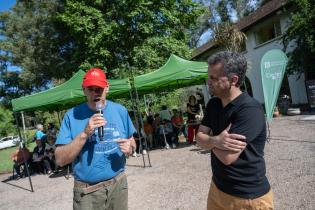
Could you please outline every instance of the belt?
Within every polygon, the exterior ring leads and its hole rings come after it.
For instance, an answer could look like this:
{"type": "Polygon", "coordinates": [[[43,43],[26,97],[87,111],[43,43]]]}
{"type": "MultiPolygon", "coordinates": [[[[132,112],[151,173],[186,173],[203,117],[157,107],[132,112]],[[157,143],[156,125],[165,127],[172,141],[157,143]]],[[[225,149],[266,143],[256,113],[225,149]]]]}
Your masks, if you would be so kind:
{"type": "Polygon", "coordinates": [[[126,176],[125,172],[121,172],[121,173],[114,177],[108,180],[107,180],[93,184],[91,184],[76,180],[74,180],[74,188],[81,188],[83,189],[85,194],[86,194],[97,191],[98,190],[104,187],[106,187],[114,184],[121,179],[126,176]]]}

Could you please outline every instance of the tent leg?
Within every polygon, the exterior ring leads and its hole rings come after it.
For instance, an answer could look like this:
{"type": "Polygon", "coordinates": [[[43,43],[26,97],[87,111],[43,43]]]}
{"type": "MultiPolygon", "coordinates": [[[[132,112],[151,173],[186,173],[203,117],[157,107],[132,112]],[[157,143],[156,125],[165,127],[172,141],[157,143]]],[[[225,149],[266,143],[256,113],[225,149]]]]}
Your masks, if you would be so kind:
{"type": "Polygon", "coordinates": [[[25,159],[25,155],[23,150],[25,139],[22,138],[18,123],[17,116],[15,112],[14,114],[17,127],[18,134],[20,139],[20,144],[19,146],[21,150],[22,148],[22,153],[24,164],[27,167],[25,167],[26,169],[30,184],[31,188],[31,192],[35,192],[34,191],[31,178],[30,175],[29,170],[27,166],[27,160],[25,159]]]}
{"type": "MultiPolygon", "coordinates": [[[[152,167],[150,159],[149,150],[147,142],[147,138],[145,136],[144,140],[147,152],[147,155],[149,163],[149,167],[152,167]]],[[[140,118],[141,127],[144,128],[144,125],[142,115],[139,109],[139,106],[137,106],[138,111],[140,118]]],[[[136,87],[134,87],[136,99],[137,103],[139,100],[138,92],[136,88],[136,87]]],[[[143,157],[143,161],[144,160],[144,156],[142,153],[143,157]]]]}
{"type": "Polygon", "coordinates": [[[21,115],[22,119],[23,130],[24,140],[26,140],[26,134],[25,129],[26,131],[25,126],[25,122],[24,113],[25,112],[21,111],[21,115]]]}
{"type": "MultiPolygon", "coordinates": [[[[134,104],[135,99],[134,99],[131,88],[130,91],[130,95],[133,107],[132,107],[135,120],[137,133],[138,133],[139,143],[139,153],[142,149],[142,145],[141,136],[140,137],[141,133],[141,130],[140,130],[138,117],[135,110],[134,111],[134,107],[136,107],[136,104],[134,104]]],[[[143,155],[142,154],[143,160],[143,167],[146,167],[145,162],[143,155]]]]}

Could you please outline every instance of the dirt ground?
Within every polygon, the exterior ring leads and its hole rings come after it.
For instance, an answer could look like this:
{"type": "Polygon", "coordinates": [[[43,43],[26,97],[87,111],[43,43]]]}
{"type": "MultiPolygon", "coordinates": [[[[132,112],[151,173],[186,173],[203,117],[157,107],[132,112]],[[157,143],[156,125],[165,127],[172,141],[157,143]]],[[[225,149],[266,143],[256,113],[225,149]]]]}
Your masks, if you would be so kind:
{"type": "MultiPolygon", "coordinates": [[[[143,168],[143,157],[128,158],[127,163],[127,170],[129,185],[129,210],[202,210],[206,208],[206,200],[211,178],[210,159],[209,153],[194,146],[183,145],[179,148],[168,150],[155,150],[150,152],[150,156],[152,167],[143,168]]],[[[274,193],[275,210],[315,210],[315,116],[300,115],[291,117],[287,116],[274,119],[270,126],[272,140],[266,144],[265,155],[267,170],[267,174],[274,193]],[[302,120],[306,117],[312,117],[314,120],[302,120]]],[[[37,175],[31,177],[35,192],[31,192],[28,178],[17,180],[9,180],[10,174],[2,174],[0,178],[0,209],[33,210],[41,209],[64,210],[72,209],[72,195],[73,177],[67,179],[61,174],[50,177],[46,175],[37,175]]],[[[147,156],[145,158],[148,166],[147,156]]]]}

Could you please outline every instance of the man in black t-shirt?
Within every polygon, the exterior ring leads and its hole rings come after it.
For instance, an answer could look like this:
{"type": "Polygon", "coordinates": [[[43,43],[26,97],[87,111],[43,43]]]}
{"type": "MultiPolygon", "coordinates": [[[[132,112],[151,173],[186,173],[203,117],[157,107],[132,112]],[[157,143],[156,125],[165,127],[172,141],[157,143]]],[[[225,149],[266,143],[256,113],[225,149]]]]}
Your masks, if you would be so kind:
{"type": "Polygon", "coordinates": [[[214,97],[208,102],[206,109],[205,115],[199,128],[197,136],[197,143],[201,148],[211,150],[211,163],[213,175],[208,198],[208,210],[213,209],[220,209],[224,210],[235,209],[273,209],[273,197],[267,177],[264,156],[264,150],[266,139],[266,127],[264,113],[260,104],[254,99],[245,93],[241,93],[240,86],[244,80],[246,72],[247,64],[245,57],[238,53],[234,52],[219,52],[209,58],[208,79],[209,90],[214,97]]]}

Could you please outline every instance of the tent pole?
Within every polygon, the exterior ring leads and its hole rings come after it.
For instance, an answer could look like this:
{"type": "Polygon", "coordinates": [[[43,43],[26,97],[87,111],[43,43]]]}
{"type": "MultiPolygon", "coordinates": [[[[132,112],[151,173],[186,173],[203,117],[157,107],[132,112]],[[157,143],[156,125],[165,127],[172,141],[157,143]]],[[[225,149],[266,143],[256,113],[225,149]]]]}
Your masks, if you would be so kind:
{"type": "Polygon", "coordinates": [[[26,140],[26,134],[25,129],[26,131],[25,126],[25,124],[24,113],[25,112],[21,111],[21,116],[22,120],[23,130],[24,139],[26,140]]]}
{"type": "MultiPolygon", "coordinates": [[[[147,152],[148,159],[149,163],[149,166],[152,167],[150,159],[149,150],[150,150],[147,143],[147,138],[145,137],[144,139],[147,152]]],[[[144,125],[142,115],[139,109],[139,106],[137,106],[138,111],[140,116],[140,122],[143,129],[144,129],[144,125]]],[[[137,102],[139,101],[138,92],[136,87],[134,86],[136,97],[137,102]]]]}
{"type": "Polygon", "coordinates": [[[19,148],[22,152],[22,153],[24,164],[25,169],[26,169],[30,184],[31,188],[31,192],[35,192],[34,191],[31,178],[30,175],[28,167],[27,160],[25,159],[25,155],[23,149],[24,147],[25,139],[22,138],[18,123],[17,115],[15,112],[14,114],[17,127],[18,134],[20,139],[20,143],[19,148]]]}
{"type": "Polygon", "coordinates": [[[145,106],[145,110],[148,117],[149,114],[149,111],[147,105],[147,103],[146,98],[144,93],[143,97],[145,106]]]}
{"type": "MultiPolygon", "coordinates": [[[[134,110],[134,109],[137,105],[134,98],[132,92],[132,88],[134,87],[131,87],[130,92],[129,90],[132,103],[132,110],[134,117],[136,125],[136,128],[139,140],[139,152],[141,151],[142,147],[141,134],[141,130],[139,126],[139,122],[137,114],[136,115],[136,110],[134,110]]],[[[143,167],[146,167],[145,162],[143,155],[142,154],[143,160],[143,167]]]]}

